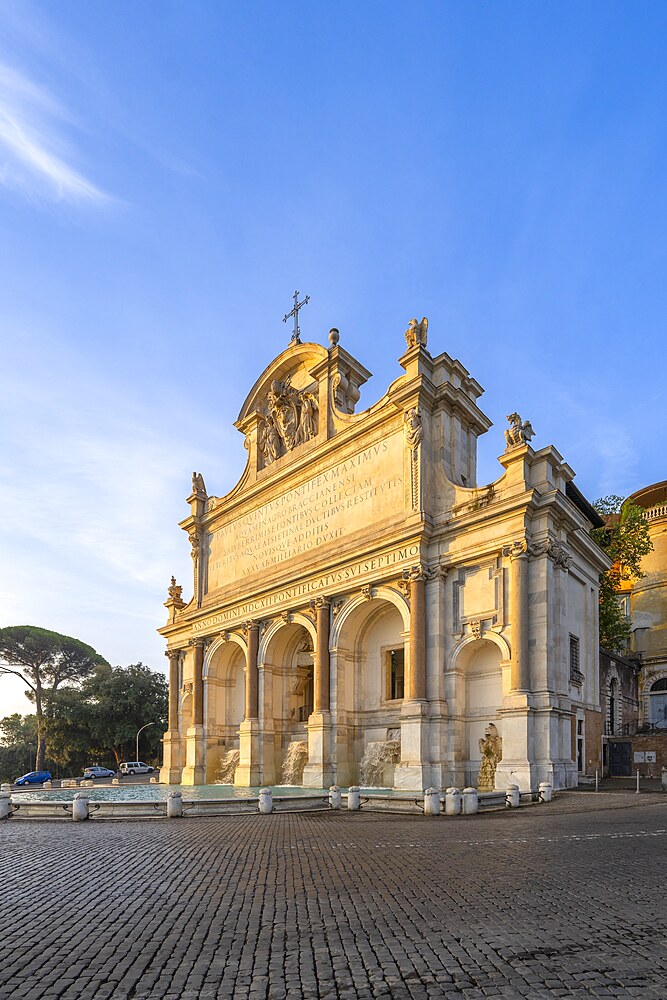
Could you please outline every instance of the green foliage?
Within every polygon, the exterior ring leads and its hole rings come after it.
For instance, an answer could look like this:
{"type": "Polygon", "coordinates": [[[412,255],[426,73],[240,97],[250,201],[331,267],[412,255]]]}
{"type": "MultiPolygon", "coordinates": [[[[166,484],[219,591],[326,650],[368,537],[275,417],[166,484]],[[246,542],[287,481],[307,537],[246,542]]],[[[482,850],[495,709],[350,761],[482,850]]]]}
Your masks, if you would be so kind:
{"type": "Polygon", "coordinates": [[[0,674],[10,674],[19,677],[27,686],[26,694],[35,704],[37,724],[37,749],[36,770],[45,768],[47,744],[47,721],[52,712],[52,701],[61,684],[77,684],[99,664],[106,664],[105,660],[91,647],[77,639],[34,626],[10,626],[0,630],[0,674]]]}
{"type": "Polygon", "coordinates": [[[143,759],[157,760],[160,756],[160,741],[167,724],[168,704],[168,685],[165,677],[138,662],[125,668],[102,665],[83,684],[81,694],[86,706],[86,716],[92,745],[109,750],[114,754],[117,764],[124,760],[133,760],[136,753],[136,736],[139,729],[149,723],[154,723],[141,734],[140,753],[143,759]]]}
{"type": "MultiPolygon", "coordinates": [[[[63,687],[52,694],[49,714],[44,721],[49,750],[47,766],[66,775],[80,774],[85,766],[96,763],[115,768],[123,760],[135,760],[137,731],[147,723],[155,723],[142,732],[140,738],[140,757],[153,764],[158,764],[161,757],[161,737],[166,728],[168,707],[168,687],[165,677],[140,663],[123,668],[100,663],[79,687],[63,687]]],[[[0,771],[3,780],[10,780],[34,766],[37,728],[36,717],[14,715],[0,721],[0,771]]]]}
{"type": "Polygon", "coordinates": [[[606,521],[605,526],[594,530],[592,536],[613,562],[612,568],[600,576],[600,644],[609,651],[623,653],[627,648],[630,636],[630,625],[625,616],[617,596],[622,583],[642,576],[641,559],[653,549],[644,509],[615,495],[610,495],[595,502],[594,506],[606,521]]]}
{"type": "Polygon", "coordinates": [[[37,730],[36,719],[34,715],[21,716],[17,713],[0,720],[0,782],[13,782],[16,777],[33,769],[36,750],[37,730]]]}

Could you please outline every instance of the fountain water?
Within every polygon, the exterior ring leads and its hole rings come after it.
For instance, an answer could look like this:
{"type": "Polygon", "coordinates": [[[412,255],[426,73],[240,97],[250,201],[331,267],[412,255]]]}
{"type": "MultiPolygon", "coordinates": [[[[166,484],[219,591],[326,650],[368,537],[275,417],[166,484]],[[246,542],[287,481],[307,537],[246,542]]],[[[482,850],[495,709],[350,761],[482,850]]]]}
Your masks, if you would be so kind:
{"type": "Polygon", "coordinates": [[[306,741],[293,741],[288,746],[283,763],[281,781],[282,785],[301,785],[303,778],[303,774],[304,768],[308,761],[308,745],[306,741]]]}
{"type": "Polygon", "coordinates": [[[240,751],[237,749],[233,749],[226,752],[224,756],[220,761],[215,783],[218,784],[234,784],[234,774],[239,764],[240,758],[240,751]]]}
{"type": "MultiPolygon", "coordinates": [[[[394,738],[383,741],[369,742],[366,747],[360,763],[360,775],[362,784],[367,787],[383,787],[393,785],[393,780],[387,781],[385,777],[386,766],[395,764],[400,760],[401,746],[400,739],[394,738]]],[[[391,730],[388,735],[393,735],[395,731],[391,730]]]]}

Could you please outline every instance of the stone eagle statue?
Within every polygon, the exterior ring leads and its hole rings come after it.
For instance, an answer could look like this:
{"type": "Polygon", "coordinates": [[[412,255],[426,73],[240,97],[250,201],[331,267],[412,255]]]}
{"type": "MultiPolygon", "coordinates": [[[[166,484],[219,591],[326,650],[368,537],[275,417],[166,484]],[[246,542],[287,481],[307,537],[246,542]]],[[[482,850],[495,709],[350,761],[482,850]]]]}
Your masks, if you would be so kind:
{"type": "Polygon", "coordinates": [[[416,318],[411,319],[405,333],[405,337],[408,348],[421,347],[427,348],[427,341],[428,319],[424,316],[420,324],[416,318]]]}
{"type": "Polygon", "coordinates": [[[520,415],[516,412],[506,416],[511,428],[505,430],[504,434],[506,443],[506,451],[512,448],[528,443],[534,435],[534,431],[529,421],[522,421],[520,415]]]}

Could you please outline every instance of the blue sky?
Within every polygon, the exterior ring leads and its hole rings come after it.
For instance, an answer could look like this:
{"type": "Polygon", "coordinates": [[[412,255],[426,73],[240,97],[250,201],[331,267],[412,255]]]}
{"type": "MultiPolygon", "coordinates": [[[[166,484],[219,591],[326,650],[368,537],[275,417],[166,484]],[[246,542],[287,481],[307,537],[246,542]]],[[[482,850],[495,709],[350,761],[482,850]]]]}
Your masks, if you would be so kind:
{"type": "MultiPolygon", "coordinates": [[[[242,472],[246,452],[232,424],[254,379],[290,338],[282,319],[295,288],[312,296],[302,315],[302,337],[325,343],[331,325],[341,329],[341,343],[375,373],[361,401],[373,403],[396,375],[410,316],[429,316],[429,349],[458,357],[487,390],[480,403],[495,425],[480,443],[480,481],[496,479],[506,414],[517,409],[536,428],[535,447],[554,443],[577,472],[577,483],[589,497],[628,492],[667,477],[664,405],[667,69],[664,57],[667,11],[664,2],[319,3],[134,0],[5,3],[0,4],[0,417],[2,421],[0,625],[34,623],[77,636],[115,663],[143,662],[163,670],[162,606],[171,572],[191,591],[191,564],[181,520],[193,468],[203,471],[210,493],[226,493],[242,472]]],[[[0,714],[21,706],[18,687],[0,680],[0,714]]]]}

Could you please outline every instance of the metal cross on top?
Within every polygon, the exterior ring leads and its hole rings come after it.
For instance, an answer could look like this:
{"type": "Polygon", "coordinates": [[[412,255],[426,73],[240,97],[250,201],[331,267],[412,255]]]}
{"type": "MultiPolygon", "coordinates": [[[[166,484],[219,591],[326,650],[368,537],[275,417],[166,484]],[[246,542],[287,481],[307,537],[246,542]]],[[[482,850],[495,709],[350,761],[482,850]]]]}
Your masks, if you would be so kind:
{"type": "Polygon", "coordinates": [[[300,330],[298,322],[298,311],[309,302],[311,296],[307,295],[301,303],[298,302],[299,291],[295,291],[294,296],[294,306],[292,310],[283,317],[283,322],[287,322],[290,317],[294,317],[294,327],[290,343],[299,344],[301,343],[300,336],[300,330]]]}

